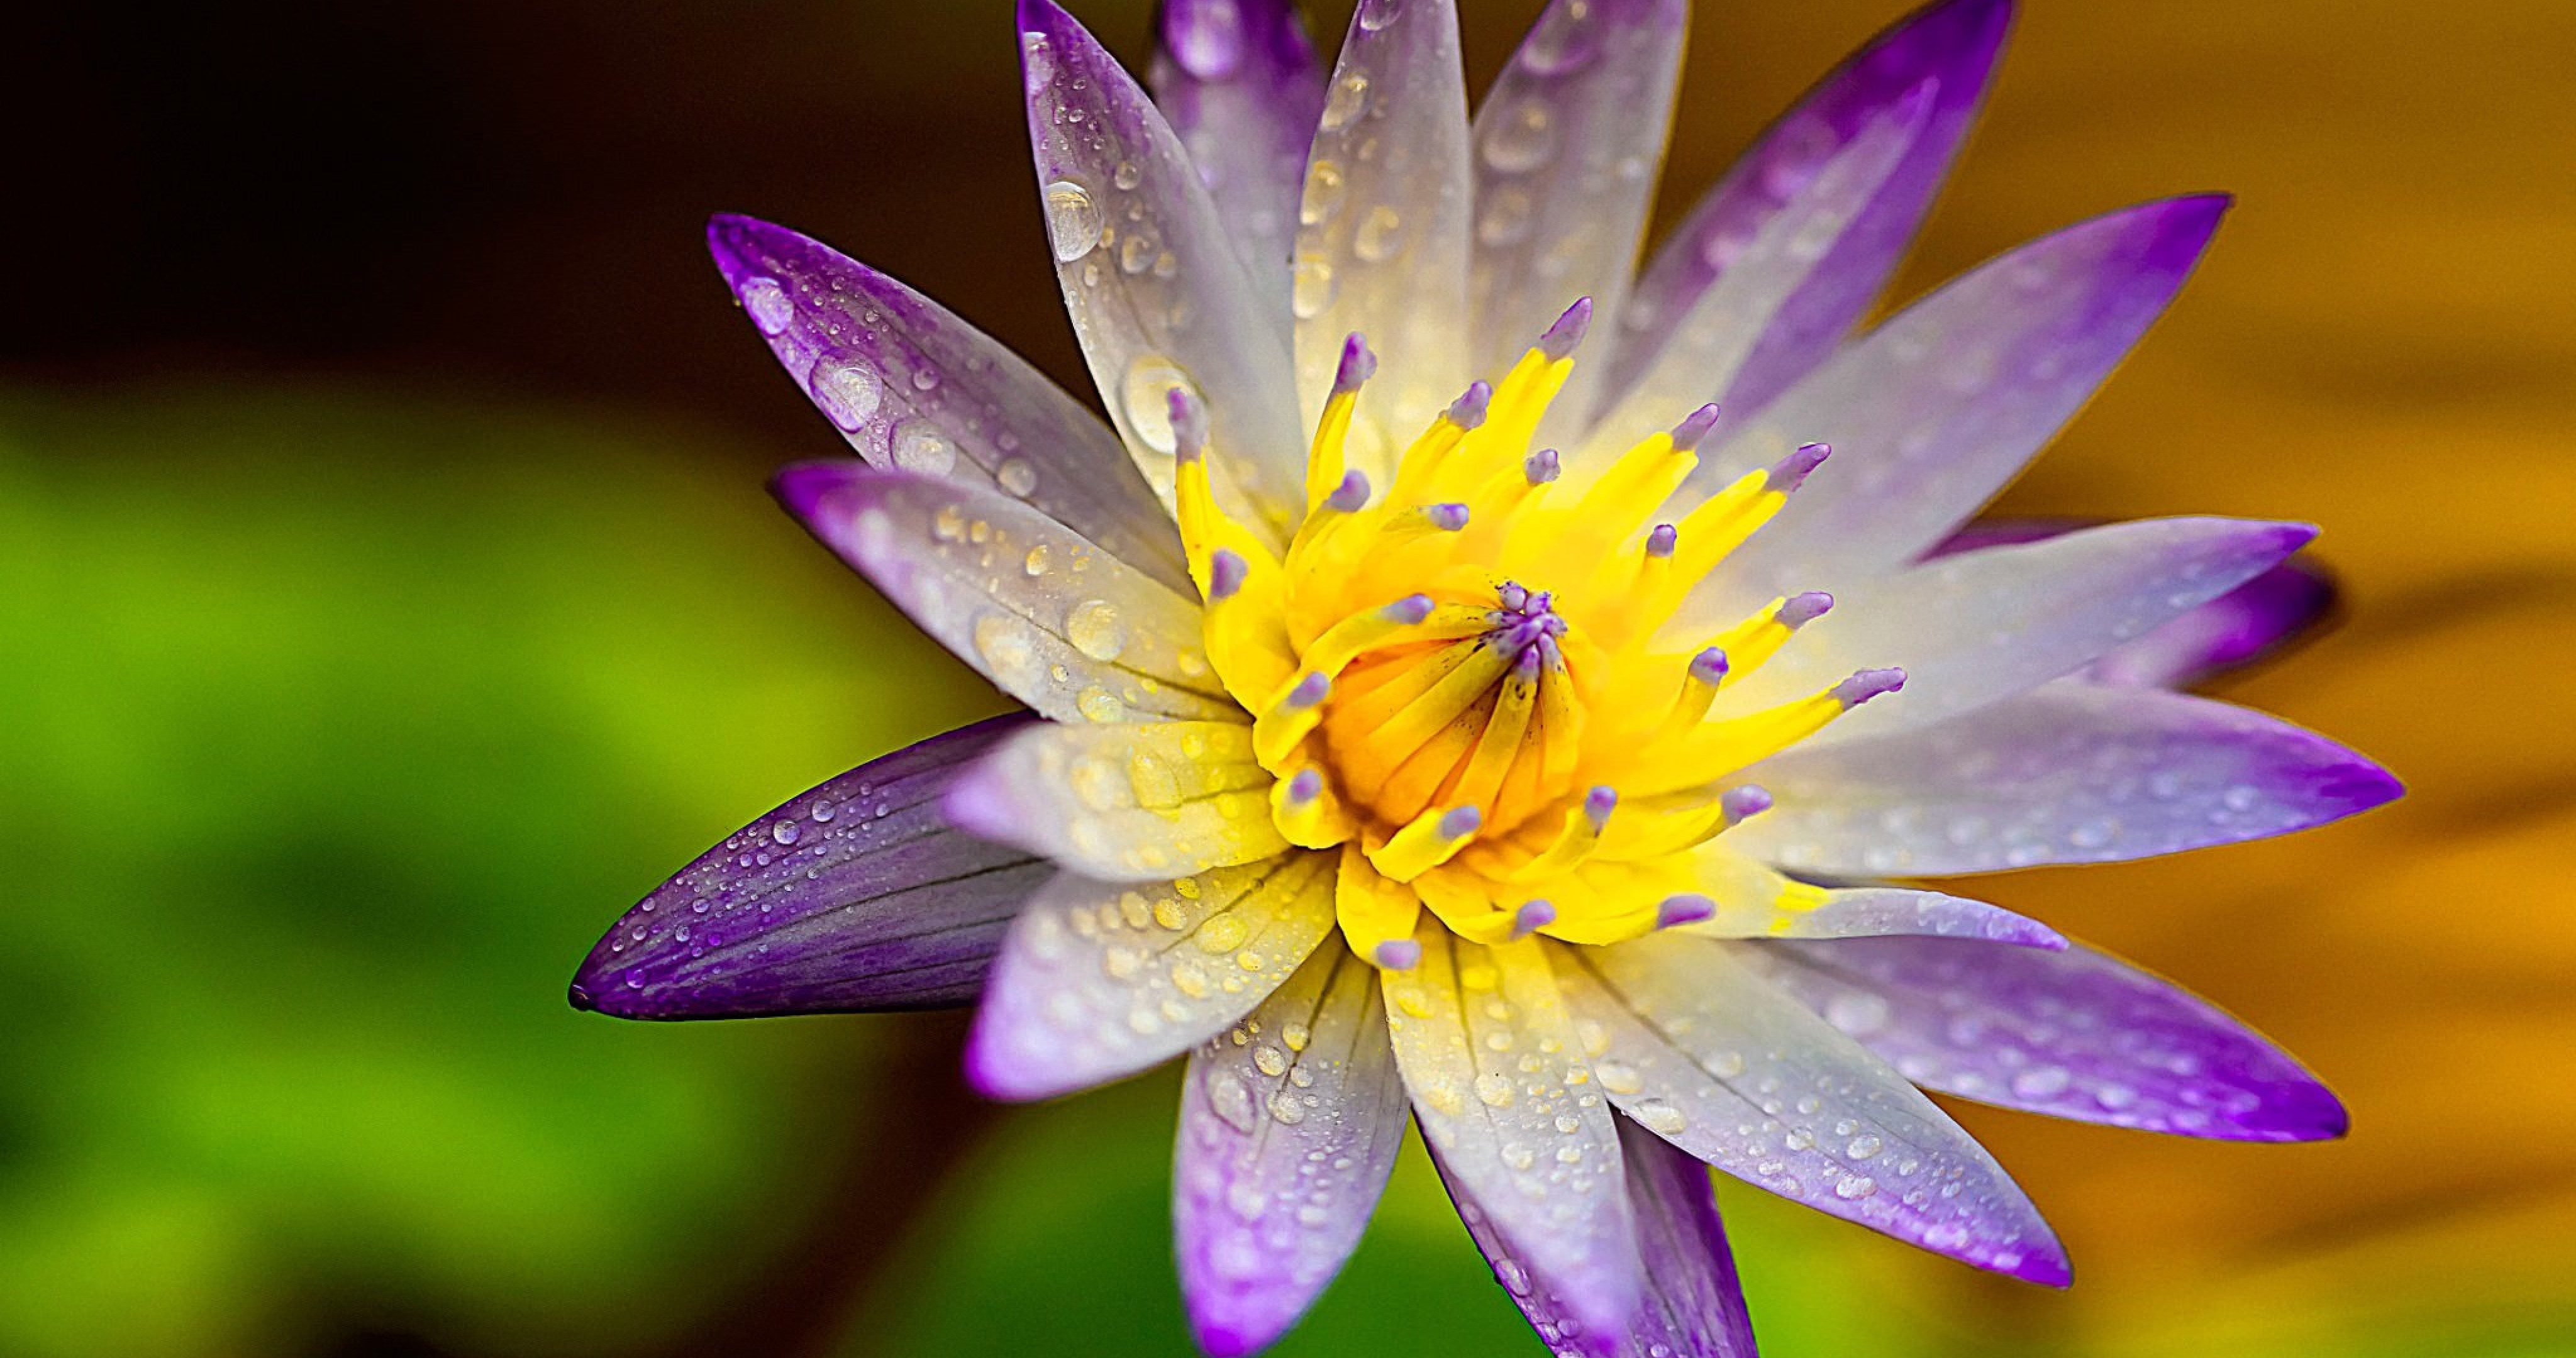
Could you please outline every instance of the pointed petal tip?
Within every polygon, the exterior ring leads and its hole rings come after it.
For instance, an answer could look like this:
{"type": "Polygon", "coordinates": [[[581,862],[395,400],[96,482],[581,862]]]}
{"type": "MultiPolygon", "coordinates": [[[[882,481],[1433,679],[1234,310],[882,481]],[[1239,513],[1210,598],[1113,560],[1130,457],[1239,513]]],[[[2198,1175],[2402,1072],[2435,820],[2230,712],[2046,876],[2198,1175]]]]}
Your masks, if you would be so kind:
{"type": "Polygon", "coordinates": [[[825,499],[851,483],[854,474],[864,466],[854,460],[844,459],[791,464],[775,473],[768,484],[771,494],[787,512],[810,528],[815,527],[825,499]]]}
{"type": "Polygon", "coordinates": [[[951,826],[977,838],[1003,843],[1016,842],[1021,831],[1013,800],[986,764],[979,764],[966,771],[941,795],[940,814],[951,826]]]}
{"type": "Polygon", "coordinates": [[[1593,317],[1594,305],[1592,297],[1586,296],[1577,299],[1543,334],[1537,347],[1550,360],[1562,360],[1570,356],[1587,336],[1593,317]]]}

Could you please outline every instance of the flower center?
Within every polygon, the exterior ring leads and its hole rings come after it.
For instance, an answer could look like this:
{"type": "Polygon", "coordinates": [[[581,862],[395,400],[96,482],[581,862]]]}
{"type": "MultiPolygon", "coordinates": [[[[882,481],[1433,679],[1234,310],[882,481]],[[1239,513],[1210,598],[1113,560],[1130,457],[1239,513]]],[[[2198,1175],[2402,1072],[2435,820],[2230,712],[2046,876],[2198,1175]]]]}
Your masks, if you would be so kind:
{"type": "Polygon", "coordinates": [[[1713,406],[1595,466],[1568,467],[1555,450],[1529,451],[1541,418],[1568,375],[1591,308],[1580,301],[1497,384],[1475,383],[1396,459],[1382,492],[1345,461],[1344,441],[1375,356],[1353,335],[1309,456],[1306,514],[1283,551],[1219,508],[1201,413],[1186,392],[1173,394],[1176,505],[1193,575],[1207,601],[1205,639],[1211,664],[1253,718],[1253,753],[1277,780],[1271,800],[1278,831],[1294,845],[1343,849],[1342,926],[1365,955],[1400,966],[1420,907],[1469,938],[1498,939],[1539,931],[1596,943],[1708,915],[1687,860],[1724,829],[1769,805],[1768,795],[1732,776],[1902,681],[1899,671],[1865,671],[1823,692],[1772,707],[1740,710],[1720,697],[1831,605],[1821,593],[1780,598],[1733,628],[1677,646],[1663,635],[1695,586],[1777,511],[1828,451],[1813,444],[1662,519],[1698,466],[1697,446],[1717,424],[1713,406]]]}

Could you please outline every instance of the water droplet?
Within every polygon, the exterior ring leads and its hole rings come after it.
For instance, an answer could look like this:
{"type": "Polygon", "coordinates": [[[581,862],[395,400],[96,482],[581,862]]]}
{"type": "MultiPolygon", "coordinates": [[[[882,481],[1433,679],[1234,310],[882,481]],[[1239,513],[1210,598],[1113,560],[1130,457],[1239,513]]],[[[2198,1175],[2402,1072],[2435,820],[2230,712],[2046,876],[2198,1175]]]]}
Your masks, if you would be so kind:
{"type": "Polygon", "coordinates": [[[1169,456],[1177,449],[1177,439],[1170,421],[1169,402],[1172,391],[1185,391],[1195,398],[1200,396],[1197,386],[1186,372],[1164,357],[1149,353],[1140,355],[1131,362],[1121,387],[1121,403],[1135,437],[1151,450],[1169,456]]]}
{"type": "Polygon", "coordinates": [[[1340,208],[1347,192],[1346,178],[1338,163],[1329,159],[1318,159],[1310,167],[1301,198],[1299,219],[1303,225],[1312,226],[1328,221],[1340,208]]]}
{"type": "Polygon", "coordinates": [[[1510,1105],[1515,1100],[1515,1090],[1508,1077],[1494,1073],[1489,1073],[1476,1077],[1474,1088],[1479,1100],[1491,1107],[1501,1108],[1510,1105]]]}
{"type": "Polygon", "coordinates": [[[1381,204],[1371,208],[1354,233],[1353,250],[1357,258],[1370,263],[1384,263],[1395,256],[1402,247],[1403,218],[1391,207],[1381,204]]]}
{"type": "Polygon", "coordinates": [[[1024,573],[1030,577],[1034,578],[1043,576],[1051,566],[1051,552],[1046,544],[1041,543],[1031,546],[1024,559],[1024,573]]]}
{"type": "Polygon", "coordinates": [[[1254,1065],[1265,1075],[1275,1077],[1283,1075],[1288,1067],[1287,1056],[1281,1049],[1264,1044],[1254,1050],[1254,1065]]]}
{"type": "Polygon", "coordinates": [[[1363,71],[1349,70],[1342,73],[1334,82],[1320,118],[1320,128],[1324,131],[1338,131],[1354,122],[1365,109],[1371,87],[1370,77],[1363,71]]]}
{"type": "Polygon", "coordinates": [[[954,468],[957,452],[955,444],[932,426],[916,421],[906,426],[895,439],[892,448],[892,460],[897,468],[927,475],[946,475],[954,468]]]}
{"type": "Polygon", "coordinates": [[[1096,661],[1107,662],[1116,659],[1125,647],[1125,630],[1117,611],[1108,601],[1088,599],[1075,604],[1067,615],[1066,636],[1083,655],[1096,661]]]}
{"type": "Polygon", "coordinates": [[[835,426],[847,432],[857,432],[878,409],[882,398],[882,382],[873,370],[862,365],[827,360],[817,363],[811,375],[809,389],[818,406],[835,426]]]}
{"type": "Polygon", "coordinates": [[[2042,1066],[2016,1073],[2011,1082],[2012,1092],[2018,1097],[2026,1099],[2044,1099],[2063,1092],[2071,1082],[2071,1076],[2065,1069],[2053,1066],[2042,1066]]]}
{"type": "Polygon", "coordinates": [[[783,819],[773,825],[771,835],[774,841],[781,845],[794,845],[801,836],[802,828],[796,821],[783,819]]]}
{"type": "Polygon", "coordinates": [[[1535,221],[1535,201],[1530,194],[1516,185],[1505,184],[1497,187],[1487,196],[1477,222],[1477,236],[1482,243],[1492,246],[1510,245],[1527,238],[1535,221]]]}
{"type": "Polygon", "coordinates": [[[1833,1190],[1836,1197],[1845,1200],[1857,1200],[1873,1195],[1878,1188],[1873,1178],[1861,1175],[1846,1175],[1836,1182],[1833,1190]]]}
{"type": "Polygon", "coordinates": [[[1588,3],[1576,2],[1549,6],[1523,43],[1518,60],[1533,73],[1545,76],[1563,75],[1579,69],[1593,59],[1600,49],[1601,35],[1588,3]]]}
{"type": "Polygon", "coordinates": [[[1501,112],[1482,140],[1482,156],[1492,169],[1507,174],[1527,173],[1546,164],[1556,153],[1561,134],[1555,115],[1545,99],[1533,94],[1501,112]]]}
{"type": "Polygon", "coordinates": [[[1851,1036],[1865,1036],[1879,1030],[1889,1018],[1889,1006],[1882,997],[1865,992],[1846,991],[1834,995],[1828,1002],[1824,1015],[1829,1023],[1851,1036]]]}
{"type": "Polygon", "coordinates": [[[973,643],[978,654],[999,678],[1012,679],[1025,675],[1034,658],[1034,639],[1027,624],[1013,614],[989,614],[977,620],[973,630],[973,643]]]}
{"type": "Polygon", "coordinates": [[[1637,1122],[1660,1135],[1677,1135],[1685,1129],[1687,1122],[1681,1111],[1662,1099],[1645,1099],[1626,1110],[1637,1122]]]}
{"type": "Polygon", "coordinates": [[[1883,1140],[1875,1135],[1863,1134],[1853,1138],[1847,1145],[1846,1150],[1850,1158],[1857,1160],[1865,1160],[1880,1154],[1884,1147],[1883,1140]]]}
{"type": "Polygon", "coordinates": [[[1594,1072],[1604,1088],[1614,1094],[1625,1095],[1636,1093],[1643,1088],[1643,1077],[1634,1067],[1621,1062],[1604,1060],[1594,1064],[1594,1072]]]}
{"type": "Polygon", "coordinates": [[[1096,247],[1100,240],[1105,214],[1088,189],[1072,180],[1055,180],[1044,190],[1044,208],[1053,249],[1058,260],[1069,263],[1081,259],[1096,247]]]}
{"type": "Polygon", "coordinates": [[[1403,0],[1362,0],[1356,16],[1357,22],[1363,30],[1371,32],[1381,31],[1394,23],[1400,16],[1403,0]]]}
{"type": "Polygon", "coordinates": [[[1328,257],[1311,253],[1299,256],[1292,269],[1292,307],[1297,319],[1312,319],[1330,308],[1338,293],[1338,275],[1328,257]]]}
{"type": "Polygon", "coordinates": [[[739,290],[740,299],[757,328],[767,335],[778,335],[786,329],[793,316],[793,305],[781,284],[774,279],[757,277],[744,281],[739,290]]]}
{"type": "Polygon", "coordinates": [[[1025,498],[1035,490],[1038,478],[1035,467],[1025,459],[1014,457],[1005,460],[996,471],[996,479],[1003,490],[1012,495],[1025,498]]]}

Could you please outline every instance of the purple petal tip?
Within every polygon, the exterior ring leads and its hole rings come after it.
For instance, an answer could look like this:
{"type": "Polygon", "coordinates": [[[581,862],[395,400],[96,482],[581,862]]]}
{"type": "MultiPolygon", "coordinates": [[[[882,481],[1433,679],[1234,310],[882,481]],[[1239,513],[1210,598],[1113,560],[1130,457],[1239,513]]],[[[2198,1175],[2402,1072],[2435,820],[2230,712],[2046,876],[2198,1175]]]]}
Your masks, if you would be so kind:
{"type": "Polygon", "coordinates": [[[1592,787],[1587,793],[1583,805],[1584,813],[1596,833],[1602,829],[1616,808],[1619,799],[1615,788],[1604,785],[1592,787]]]}
{"type": "Polygon", "coordinates": [[[1593,300],[1587,296],[1579,299],[1560,316],[1541,337],[1538,348],[1551,361],[1562,360],[1570,356],[1582,342],[1588,332],[1594,313],[1593,300]]]}
{"type": "Polygon", "coordinates": [[[1375,375],[1379,362],[1361,334],[1355,332],[1347,336],[1335,379],[1334,394],[1341,395],[1356,391],[1375,375]]]}
{"type": "Polygon", "coordinates": [[[1462,839],[1475,833],[1482,826],[1482,811],[1473,804],[1451,809],[1443,815],[1437,826],[1440,837],[1449,840],[1462,839]]]}
{"type": "Polygon", "coordinates": [[[1713,918],[1716,912],[1715,903],[1709,897],[1693,893],[1683,893],[1666,898],[1657,908],[1657,928],[1668,928],[1705,921],[1713,918]]]}
{"type": "Polygon", "coordinates": [[[1856,707],[1873,699],[1903,689],[1907,674],[1900,668],[1883,668],[1859,671],[1835,686],[1831,692],[1834,699],[1848,708],[1856,707]]]}
{"type": "Polygon", "coordinates": [[[1461,428],[1470,430],[1480,427],[1487,417],[1492,393],[1491,385],[1480,380],[1472,383],[1448,409],[1445,415],[1449,422],[1461,428]]]}
{"type": "Polygon", "coordinates": [[[1434,527],[1447,532],[1462,531],[1468,524],[1470,515],[1468,506],[1462,503],[1451,502],[1432,505],[1426,508],[1425,514],[1434,527]]]}
{"type": "Polygon", "coordinates": [[[1713,403],[1697,409],[1671,431],[1671,438],[1676,451],[1690,451],[1695,449],[1715,427],[1720,417],[1720,407],[1713,403]]]}
{"type": "Polygon", "coordinates": [[[1833,607],[1834,601],[1830,594],[1820,591],[1809,591],[1791,597],[1784,602],[1775,615],[1776,621],[1793,630],[1802,627],[1825,615],[1833,607]]]}
{"type": "Polygon", "coordinates": [[[1373,960],[1379,968],[1398,971],[1410,970],[1421,962],[1422,948],[1418,941],[1409,938],[1379,943],[1373,953],[1373,960]]]}
{"type": "Polygon", "coordinates": [[[1287,695],[1286,705],[1292,708],[1310,708],[1321,704],[1329,694],[1331,686],[1329,677],[1322,673],[1309,671],[1287,695]]]}
{"type": "Polygon", "coordinates": [[[1341,481],[1327,498],[1327,505],[1339,513],[1356,513],[1367,505],[1372,490],[1369,481],[1364,473],[1355,469],[1346,472],[1341,481]]]}
{"type": "Polygon", "coordinates": [[[1433,609],[1434,603],[1427,595],[1415,594],[1386,606],[1385,616],[1391,620],[1406,625],[1419,624],[1427,618],[1433,609]]]}
{"type": "Polygon", "coordinates": [[[1240,555],[1229,549],[1220,548],[1212,554],[1209,567],[1208,595],[1211,600],[1221,600],[1233,597],[1242,587],[1248,575],[1248,563],[1240,555]]]}
{"type": "Polygon", "coordinates": [[[800,463],[783,468],[771,478],[771,493],[792,516],[809,525],[815,523],[823,501],[833,492],[848,484],[851,475],[861,464],[845,460],[800,463]]]}
{"type": "Polygon", "coordinates": [[[1713,687],[1720,683],[1729,672],[1730,662],[1725,652],[1721,648],[1710,647],[1697,654],[1690,663],[1689,676],[1693,681],[1713,687]]]}
{"type": "Polygon", "coordinates": [[[1730,824],[1737,824],[1770,809],[1775,804],[1772,795],[1763,787],[1748,784],[1729,790],[1720,799],[1721,810],[1730,824]]]}
{"type": "Polygon", "coordinates": [[[1558,912],[1551,902],[1543,899],[1536,899],[1523,903],[1515,913],[1511,938],[1518,939],[1527,937],[1555,922],[1558,917],[1558,912]]]}
{"type": "Polygon", "coordinates": [[[1825,462],[1832,452],[1829,444],[1811,443],[1799,447],[1770,469],[1767,479],[1768,488],[1783,494],[1794,493],[1815,470],[1825,462]]]}
{"type": "Polygon", "coordinates": [[[1524,462],[1525,478],[1531,486],[1538,486],[1556,482],[1561,474],[1561,458],[1557,449],[1547,448],[1531,454],[1524,462]]]}
{"type": "Polygon", "coordinates": [[[1650,532],[1645,543],[1645,551],[1650,556],[1660,558],[1670,558],[1677,548],[1677,529],[1672,524],[1658,524],[1650,532]]]}

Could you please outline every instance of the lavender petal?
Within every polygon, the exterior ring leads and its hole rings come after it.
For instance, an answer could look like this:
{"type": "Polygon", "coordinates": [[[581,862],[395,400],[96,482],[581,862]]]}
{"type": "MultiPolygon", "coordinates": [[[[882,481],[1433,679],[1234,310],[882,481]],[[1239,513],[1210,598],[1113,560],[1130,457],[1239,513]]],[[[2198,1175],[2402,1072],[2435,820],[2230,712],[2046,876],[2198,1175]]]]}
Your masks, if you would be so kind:
{"type": "Polygon", "coordinates": [[[2148,204],[2099,217],[2011,251],[1940,289],[1834,357],[1731,435],[1694,476],[1694,489],[1712,491],[1731,476],[1772,462],[1799,444],[1820,440],[1836,448],[1835,459],[1729,564],[1738,581],[1738,602],[1757,603],[1767,592],[1879,575],[1919,559],[1968,519],[2010,480],[2080,408],[2176,294],[2206,247],[2227,205],[2224,197],[2202,196],[2148,204]]]}
{"type": "Polygon", "coordinates": [[[1928,80],[1935,94],[1923,128],[1902,164],[1833,240],[1829,253],[1797,295],[1777,312],[1760,345],[1722,399],[1731,410],[1753,414],[1830,354],[1880,291],[1921,221],[1973,121],[2011,19],[2010,0],[1949,0],[1928,6],[1881,35],[1822,81],[1764,135],[1676,229],[1639,281],[1622,333],[1610,389],[1622,390],[1647,368],[1686,312],[1835,152],[1928,80]]]}
{"type": "Polygon", "coordinates": [[[2278,565],[2315,536],[2309,526],[2211,518],[2176,518],[2123,523],[2034,543],[1943,558],[1868,583],[1835,587],[1836,606],[1763,669],[1719,698],[1719,715],[1729,715],[1820,690],[1859,669],[1900,660],[1908,677],[1903,692],[1850,712],[1799,748],[1816,749],[1928,726],[2061,677],[2278,565]]]}
{"type": "Polygon", "coordinates": [[[1195,164],[1221,220],[1282,328],[1288,324],[1290,263],[1308,150],[1325,97],[1322,70],[1293,0],[1165,0],[1158,25],[1159,42],[1147,76],[1154,98],[1195,164]]]}
{"type": "Polygon", "coordinates": [[[1192,1056],[1183,1087],[1175,1165],[1174,1203],[1177,1261],[1192,1326],[1202,1348],[1217,1358],[1252,1353],[1275,1341],[1306,1311],[1355,1248],[1392,1169],[1405,1126],[1406,1104],[1390,1047],[1376,972],[1334,939],[1330,940],[1238,1027],[1207,1041],[1192,1056]]]}
{"type": "Polygon", "coordinates": [[[1600,1085],[1624,1113],[1666,1140],[1749,1183],[1974,1266],[2037,1282],[2062,1285],[2070,1276],[2064,1252],[2027,1197],[1977,1143],[1879,1058],[1767,983],[1741,959],[1750,946],[1664,933],[1612,947],[1559,951],[1564,993],[1578,1017],[1600,1026],[1603,1046],[1592,1066],[1600,1085]]]}
{"type": "Polygon", "coordinates": [[[2198,1137],[2252,1141],[2306,1141],[2341,1137],[2349,1119],[2330,1091],[2281,1049],[2204,1000],[2097,951],[2080,946],[2055,955],[1949,940],[1869,939],[1824,943],[1756,944],[1745,952],[1770,980],[1926,1088],[2011,1108],[2083,1121],[2198,1137]]]}
{"type": "Polygon", "coordinates": [[[968,1002],[976,994],[1009,921],[1051,872],[1045,863],[957,832],[938,815],[938,799],[957,772],[1031,720],[1017,715],[997,718],[927,740],[831,779],[728,837],[630,909],[594,947],[571,985],[574,1006],[634,1019],[690,1019],[935,1007],[968,1002]]]}
{"type": "Polygon", "coordinates": [[[2403,789],[2385,770],[2336,743],[2257,712],[2187,695],[2064,679],[1941,723],[1847,745],[1793,750],[1746,771],[1778,799],[1774,810],[1728,833],[1729,847],[1795,872],[1830,876],[1933,876],[2001,871],[2039,865],[2121,861],[2291,833],[2393,801],[2403,789]]]}
{"type": "Polygon", "coordinates": [[[708,229],[709,248],[732,289],[780,361],[857,454],[873,467],[904,470],[1014,495],[1158,581],[1179,590],[1188,588],[1179,539],[1168,515],[1109,427],[1017,355],[914,290],[795,232],[754,219],[729,215],[713,218],[708,229]]]}

